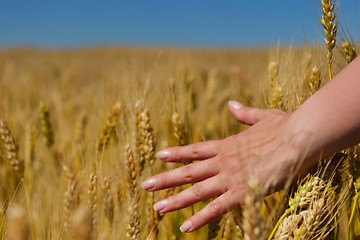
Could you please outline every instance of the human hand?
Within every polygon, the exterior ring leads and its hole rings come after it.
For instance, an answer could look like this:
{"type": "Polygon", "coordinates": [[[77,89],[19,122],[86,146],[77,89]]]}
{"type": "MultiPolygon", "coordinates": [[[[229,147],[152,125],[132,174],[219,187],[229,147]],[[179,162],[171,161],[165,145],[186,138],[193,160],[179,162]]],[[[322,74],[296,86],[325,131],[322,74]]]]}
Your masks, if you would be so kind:
{"type": "Polygon", "coordinates": [[[168,148],[157,153],[157,157],[166,162],[185,162],[197,160],[201,160],[151,177],[142,183],[142,187],[149,191],[153,191],[194,183],[191,187],[175,195],[154,204],[154,210],[164,213],[187,207],[201,201],[217,197],[201,210],[184,222],[180,229],[184,232],[191,232],[201,227],[244,202],[246,192],[247,180],[250,176],[255,176],[261,185],[271,182],[277,186],[281,186],[289,176],[289,172],[297,166],[299,158],[304,150],[304,138],[300,138],[292,130],[290,114],[274,109],[261,109],[244,106],[237,102],[229,101],[229,109],[233,116],[241,123],[250,125],[250,128],[239,134],[223,139],[197,143],[186,146],[168,148]]]}

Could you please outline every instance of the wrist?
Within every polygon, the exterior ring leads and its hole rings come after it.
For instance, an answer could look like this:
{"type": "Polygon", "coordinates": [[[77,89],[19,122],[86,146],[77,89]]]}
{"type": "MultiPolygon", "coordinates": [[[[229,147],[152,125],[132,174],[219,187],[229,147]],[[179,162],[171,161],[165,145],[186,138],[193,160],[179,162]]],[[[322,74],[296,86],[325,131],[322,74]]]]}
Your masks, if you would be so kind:
{"type": "Polygon", "coordinates": [[[304,119],[299,112],[296,111],[290,115],[288,121],[286,125],[286,136],[288,143],[294,154],[293,155],[294,167],[298,170],[300,174],[305,174],[313,165],[317,163],[322,155],[323,150],[321,146],[320,142],[318,138],[319,134],[317,133],[316,128],[314,128],[308,123],[309,119],[304,119]]]}

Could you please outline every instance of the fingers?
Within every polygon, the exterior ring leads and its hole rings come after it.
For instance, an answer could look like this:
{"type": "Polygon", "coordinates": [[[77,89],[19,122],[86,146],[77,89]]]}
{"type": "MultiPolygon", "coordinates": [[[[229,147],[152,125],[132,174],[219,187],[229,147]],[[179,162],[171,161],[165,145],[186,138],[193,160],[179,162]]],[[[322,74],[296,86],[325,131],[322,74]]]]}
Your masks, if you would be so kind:
{"type": "Polygon", "coordinates": [[[264,109],[256,108],[245,106],[238,102],[232,100],[228,102],[229,108],[229,109],[232,115],[240,122],[244,124],[251,125],[255,124],[266,117],[271,115],[275,113],[275,112],[269,109],[264,109]]]}
{"type": "Polygon", "coordinates": [[[230,211],[233,206],[233,204],[231,204],[235,201],[232,199],[232,194],[228,191],[217,198],[211,202],[205,207],[193,216],[184,222],[180,228],[181,232],[191,232],[203,226],[216,219],[227,212],[230,211]]]}
{"type": "Polygon", "coordinates": [[[187,207],[201,201],[206,200],[219,195],[227,191],[227,188],[220,184],[218,178],[215,177],[208,179],[201,182],[197,183],[176,195],[172,196],[167,199],[162,200],[158,202],[154,205],[154,210],[158,211],[163,213],[176,210],[187,207]]]}
{"type": "Polygon", "coordinates": [[[177,162],[183,162],[195,160],[202,160],[210,158],[216,156],[220,141],[218,140],[214,140],[212,141],[200,142],[185,146],[168,148],[158,152],[156,155],[159,158],[164,161],[177,162]]]}
{"type": "Polygon", "coordinates": [[[149,178],[142,183],[143,188],[149,191],[154,191],[172,187],[180,186],[185,184],[198,182],[213,176],[218,173],[218,169],[217,165],[214,160],[211,159],[207,161],[198,162],[187,165],[165,172],[156,175],[149,178]]]}

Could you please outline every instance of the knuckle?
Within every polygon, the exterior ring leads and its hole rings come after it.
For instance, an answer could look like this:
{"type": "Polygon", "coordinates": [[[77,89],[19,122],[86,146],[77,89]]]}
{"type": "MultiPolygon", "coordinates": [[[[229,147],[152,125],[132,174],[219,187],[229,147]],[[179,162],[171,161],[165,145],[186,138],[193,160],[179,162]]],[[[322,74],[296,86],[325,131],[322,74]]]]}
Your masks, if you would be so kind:
{"type": "Polygon", "coordinates": [[[193,144],[192,146],[191,144],[190,153],[191,158],[197,158],[199,155],[198,144],[193,144]]]}
{"type": "Polygon", "coordinates": [[[203,197],[203,189],[202,184],[198,183],[194,185],[193,184],[192,190],[194,195],[197,200],[201,200],[203,197]]]}
{"type": "Polygon", "coordinates": [[[209,203],[208,207],[211,214],[211,215],[215,216],[219,216],[224,213],[224,212],[223,208],[222,208],[220,203],[217,201],[215,200],[210,203],[209,203]]]}
{"type": "Polygon", "coordinates": [[[187,182],[191,182],[193,179],[193,164],[191,164],[184,166],[182,169],[182,173],[183,179],[187,182]]]}

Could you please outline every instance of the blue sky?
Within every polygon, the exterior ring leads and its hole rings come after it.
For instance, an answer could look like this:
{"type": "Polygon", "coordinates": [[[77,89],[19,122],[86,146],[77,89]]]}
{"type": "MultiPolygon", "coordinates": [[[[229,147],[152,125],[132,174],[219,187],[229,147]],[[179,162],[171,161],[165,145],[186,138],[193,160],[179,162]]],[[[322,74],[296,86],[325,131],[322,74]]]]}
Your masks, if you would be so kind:
{"type": "MultiPolygon", "coordinates": [[[[11,47],[21,45],[27,45],[43,47],[84,47],[100,45],[113,45],[160,46],[221,47],[241,47],[274,45],[278,43],[285,44],[311,42],[315,39],[320,40],[322,36],[322,29],[318,22],[319,8],[318,0],[249,0],[245,1],[237,0],[180,0],[176,1],[166,0],[96,0],[46,0],[0,0],[0,47],[11,47]]],[[[359,40],[360,17],[360,0],[342,0],[340,15],[343,29],[350,28],[354,39],[359,40]]]]}

